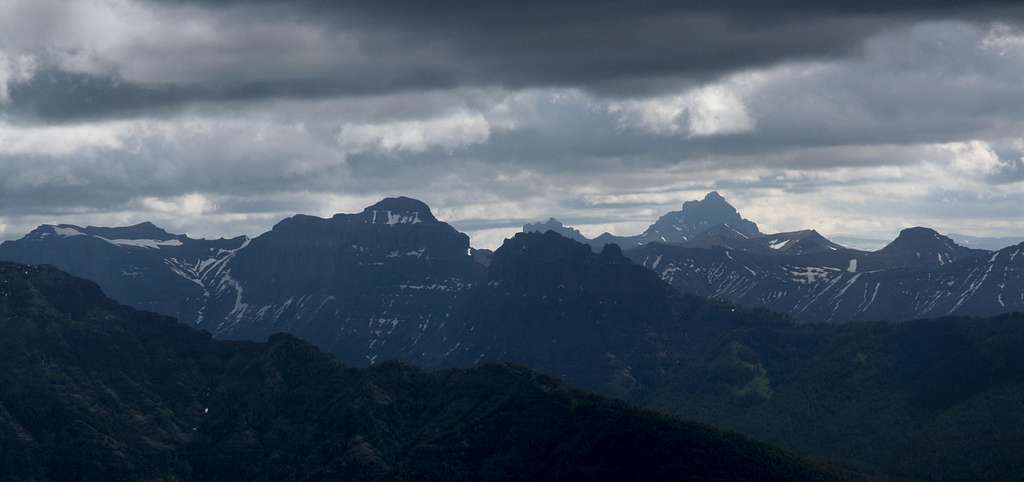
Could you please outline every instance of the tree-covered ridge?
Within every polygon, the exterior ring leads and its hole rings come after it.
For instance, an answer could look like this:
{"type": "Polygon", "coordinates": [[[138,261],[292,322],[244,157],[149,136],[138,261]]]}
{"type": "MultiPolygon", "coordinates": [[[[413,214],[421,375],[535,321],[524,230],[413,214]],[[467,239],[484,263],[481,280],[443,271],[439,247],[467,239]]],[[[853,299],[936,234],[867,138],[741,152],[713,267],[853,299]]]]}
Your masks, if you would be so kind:
{"type": "Polygon", "coordinates": [[[949,318],[898,323],[857,323],[842,325],[749,325],[736,328],[702,343],[681,360],[670,376],[661,377],[662,383],[633,400],[638,403],[744,433],[810,456],[824,458],[905,480],[967,480],[1018,481],[1024,457],[1024,361],[1018,352],[1024,344],[1024,314],[1012,314],[989,319],[949,318]]]}

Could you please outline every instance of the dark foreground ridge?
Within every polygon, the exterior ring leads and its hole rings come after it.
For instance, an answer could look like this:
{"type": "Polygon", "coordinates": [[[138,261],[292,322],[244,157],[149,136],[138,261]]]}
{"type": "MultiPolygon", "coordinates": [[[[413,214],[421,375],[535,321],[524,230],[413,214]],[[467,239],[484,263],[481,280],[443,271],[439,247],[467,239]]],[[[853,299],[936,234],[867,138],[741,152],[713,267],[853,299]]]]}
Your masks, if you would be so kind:
{"type": "Polygon", "coordinates": [[[767,481],[834,480],[838,478],[779,451],[738,436],[632,409],[567,387],[550,378],[513,366],[490,365],[470,370],[423,371],[391,362],[363,370],[349,368],[311,346],[288,335],[274,335],[268,343],[217,341],[172,319],[122,306],[106,298],[95,284],[69,276],[53,268],[0,263],[0,472],[2,480],[162,480],[696,480],[767,481]]]}

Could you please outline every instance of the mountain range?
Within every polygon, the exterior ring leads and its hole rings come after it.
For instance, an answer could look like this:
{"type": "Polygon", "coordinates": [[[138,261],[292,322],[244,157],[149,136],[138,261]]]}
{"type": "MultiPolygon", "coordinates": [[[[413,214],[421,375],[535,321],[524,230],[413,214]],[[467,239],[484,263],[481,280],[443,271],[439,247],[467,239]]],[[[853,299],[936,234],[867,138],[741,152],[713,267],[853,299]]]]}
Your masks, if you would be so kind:
{"type": "MultiPolygon", "coordinates": [[[[876,251],[851,250],[811,230],[771,234],[759,233],[756,226],[741,217],[719,194],[711,193],[703,200],[684,203],[682,210],[665,215],[639,237],[622,238],[631,240],[625,254],[637,263],[657,272],[664,280],[681,292],[732,302],[743,306],[767,308],[806,322],[825,321],[906,320],[949,315],[986,316],[1024,310],[1024,243],[993,251],[964,247],[932,229],[919,227],[904,229],[895,240],[876,251]],[[654,240],[644,235],[653,231],[681,233],[677,236],[654,240]]],[[[605,234],[592,240],[552,219],[542,224],[526,224],[524,232],[550,230],[597,248],[613,238],[605,234]]]]}
{"type": "MultiPolygon", "coordinates": [[[[1006,312],[1020,305],[1006,294],[1019,290],[1020,258],[1013,249],[992,252],[964,248],[929,229],[909,229],[884,249],[872,252],[845,249],[813,231],[775,234],[746,233],[709,220],[686,220],[693,229],[682,244],[651,242],[623,251],[618,244],[585,244],[552,231],[519,233],[494,252],[470,249],[468,237],[434,217],[424,202],[390,197],[358,213],[322,218],[295,215],[254,239],[206,240],[166,234],[150,225],[121,228],[40,227],[23,239],[0,245],[0,259],[55,266],[98,283],[120,302],[174,316],[221,339],[264,340],[281,331],[306,340],[353,366],[377,366],[394,359],[429,368],[463,368],[510,361],[553,375],[577,386],[679,416],[725,427],[805,454],[893,480],[1014,480],[1024,440],[1020,407],[1024,400],[1024,369],[1015,352],[1024,339],[1021,316],[1007,315],[990,319],[944,318],[894,324],[864,321],[842,324],[813,322],[912,317],[911,289],[932,286],[954,293],[960,275],[973,290],[952,299],[956,309],[935,309],[930,313],[987,314],[995,311],[985,297],[1002,295],[1006,312]],[[806,311],[793,313],[794,303],[767,306],[748,296],[759,288],[711,291],[744,283],[735,273],[759,274],[755,286],[776,286],[776,298],[811,300],[806,311]],[[873,301],[864,313],[846,306],[848,300],[873,301]],[[174,304],[173,289],[186,296],[174,304]],[[779,296],[781,289],[805,290],[779,296]]],[[[738,218],[719,208],[685,211],[721,213],[738,218]]],[[[720,195],[706,199],[720,205],[720,195]]]]}
{"type": "MultiPolygon", "coordinates": [[[[426,204],[409,198],[389,198],[356,214],[339,214],[329,219],[298,215],[281,221],[270,231],[254,238],[203,240],[169,233],[149,223],[116,228],[43,225],[19,240],[0,243],[0,260],[55,266],[99,283],[114,298],[129,305],[186,320],[223,338],[260,339],[282,330],[316,341],[327,350],[366,360],[419,357],[439,361],[450,347],[443,343],[423,344],[424,340],[443,339],[446,321],[472,287],[484,281],[494,252],[470,248],[469,237],[435,218],[426,204]]],[[[702,200],[686,202],[681,210],[664,215],[640,235],[620,238],[606,233],[592,240],[555,220],[524,226],[524,232],[553,232],[601,251],[607,244],[617,244],[629,259],[655,272],[678,291],[753,307],[767,308],[803,321],[905,320],[950,315],[982,316],[1024,310],[1024,243],[994,251],[964,247],[929,228],[909,228],[878,251],[848,249],[813,230],[765,234],[751,221],[744,219],[719,193],[711,192],[702,200]]]]}
{"type": "Polygon", "coordinates": [[[651,271],[631,262],[615,244],[599,252],[553,233],[519,233],[487,258],[486,268],[470,251],[468,237],[435,218],[424,203],[409,198],[390,198],[351,215],[341,214],[328,219],[300,215],[288,218],[257,238],[209,241],[173,236],[173,242],[145,237],[160,234],[148,226],[116,229],[117,238],[100,228],[42,226],[24,239],[0,245],[0,258],[30,264],[48,264],[111,288],[118,302],[179,318],[222,339],[263,340],[281,331],[306,339],[351,365],[366,366],[385,360],[401,360],[427,367],[462,367],[493,361],[520,363],[571,380],[578,386],[623,395],[639,388],[634,367],[661,363],[650,358],[662,344],[682,344],[691,330],[733,324],[734,308],[676,292],[651,271]]]}

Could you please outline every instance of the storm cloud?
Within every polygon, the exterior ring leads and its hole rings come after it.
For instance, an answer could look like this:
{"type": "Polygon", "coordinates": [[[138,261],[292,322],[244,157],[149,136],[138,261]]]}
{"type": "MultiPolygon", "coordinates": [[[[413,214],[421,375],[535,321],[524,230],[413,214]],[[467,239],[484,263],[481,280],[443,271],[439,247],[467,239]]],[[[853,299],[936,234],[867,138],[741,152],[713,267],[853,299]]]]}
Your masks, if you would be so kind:
{"type": "Polygon", "coordinates": [[[638,231],[661,213],[712,188],[724,191],[746,216],[774,230],[815,227],[826,233],[885,236],[914,223],[981,235],[1019,235],[1024,226],[1014,211],[1024,195],[1024,37],[1020,2],[639,2],[285,1],[0,0],[0,238],[16,238],[39,222],[114,224],[151,220],[175,230],[208,236],[254,234],[295,211],[317,214],[356,210],[385,194],[420,196],[481,245],[492,246],[524,222],[555,215],[589,233],[638,231]]]}
{"type": "Polygon", "coordinates": [[[10,114],[44,121],[129,115],[199,102],[241,102],[267,98],[315,98],[390,94],[397,92],[489,86],[516,89],[543,87],[579,87],[598,94],[631,97],[675,89],[683,82],[705,82],[738,70],[763,67],[787,61],[858,56],[864,40],[882,31],[899,29],[923,20],[957,19],[976,23],[1016,20],[1024,9],[1015,2],[891,2],[722,2],[672,1],[626,2],[530,1],[526,2],[460,1],[420,2],[406,0],[329,2],[321,1],[149,1],[46,0],[34,2],[9,1],[1,36],[5,50],[33,57],[40,72],[28,81],[9,85],[10,114]]]}

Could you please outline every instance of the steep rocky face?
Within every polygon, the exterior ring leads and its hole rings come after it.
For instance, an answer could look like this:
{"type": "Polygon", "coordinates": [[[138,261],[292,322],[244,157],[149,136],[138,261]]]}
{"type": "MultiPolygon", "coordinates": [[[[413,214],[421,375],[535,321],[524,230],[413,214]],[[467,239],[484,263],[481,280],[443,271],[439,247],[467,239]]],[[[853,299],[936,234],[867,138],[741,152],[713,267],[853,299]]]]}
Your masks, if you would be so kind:
{"type": "Polygon", "coordinates": [[[148,223],[124,228],[81,228],[73,226],[42,226],[22,239],[0,245],[0,259],[30,263],[51,264],[96,281],[113,296],[133,306],[177,317],[225,338],[262,340],[274,332],[289,332],[312,341],[356,364],[369,364],[379,359],[441,359],[439,342],[429,349],[422,342],[444,328],[464,292],[482,277],[484,266],[470,255],[469,237],[435,218],[427,205],[415,199],[388,198],[355,214],[339,214],[329,219],[300,215],[286,219],[256,239],[198,240],[168,233],[148,223]]]}
{"type": "Polygon", "coordinates": [[[634,410],[567,387],[550,378],[520,368],[488,366],[466,371],[425,372],[395,363],[368,370],[351,370],[305,343],[284,334],[260,344],[216,341],[172,319],[120,306],[104,297],[96,285],[48,268],[0,263],[0,469],[7,480],[63,481],[146,480],[482,480],[667,480],[685,473],[688,480],[791,481],[824,481],[841,479],[779,451],[740,437],[634,410]]]}
{"type": "Polygon", "coordinates": [[[202,326],[225,338],[260,339],[282,330],[313,341],[325,349],[342,355],[346,361],[365,364],[380,359],[407,359],[413,356],[431,358],[439,355],[420,343],[447,324],[461,295],[476,283],[484,268],[469,255],[469,237],[436,219],[424,203],[406,198],[386,199],[357,214],[339,214],[329,219],[300,215],[284,220],[268,232],[254,239],[229,262],[218,282],[217,295],[202,326]]]}

